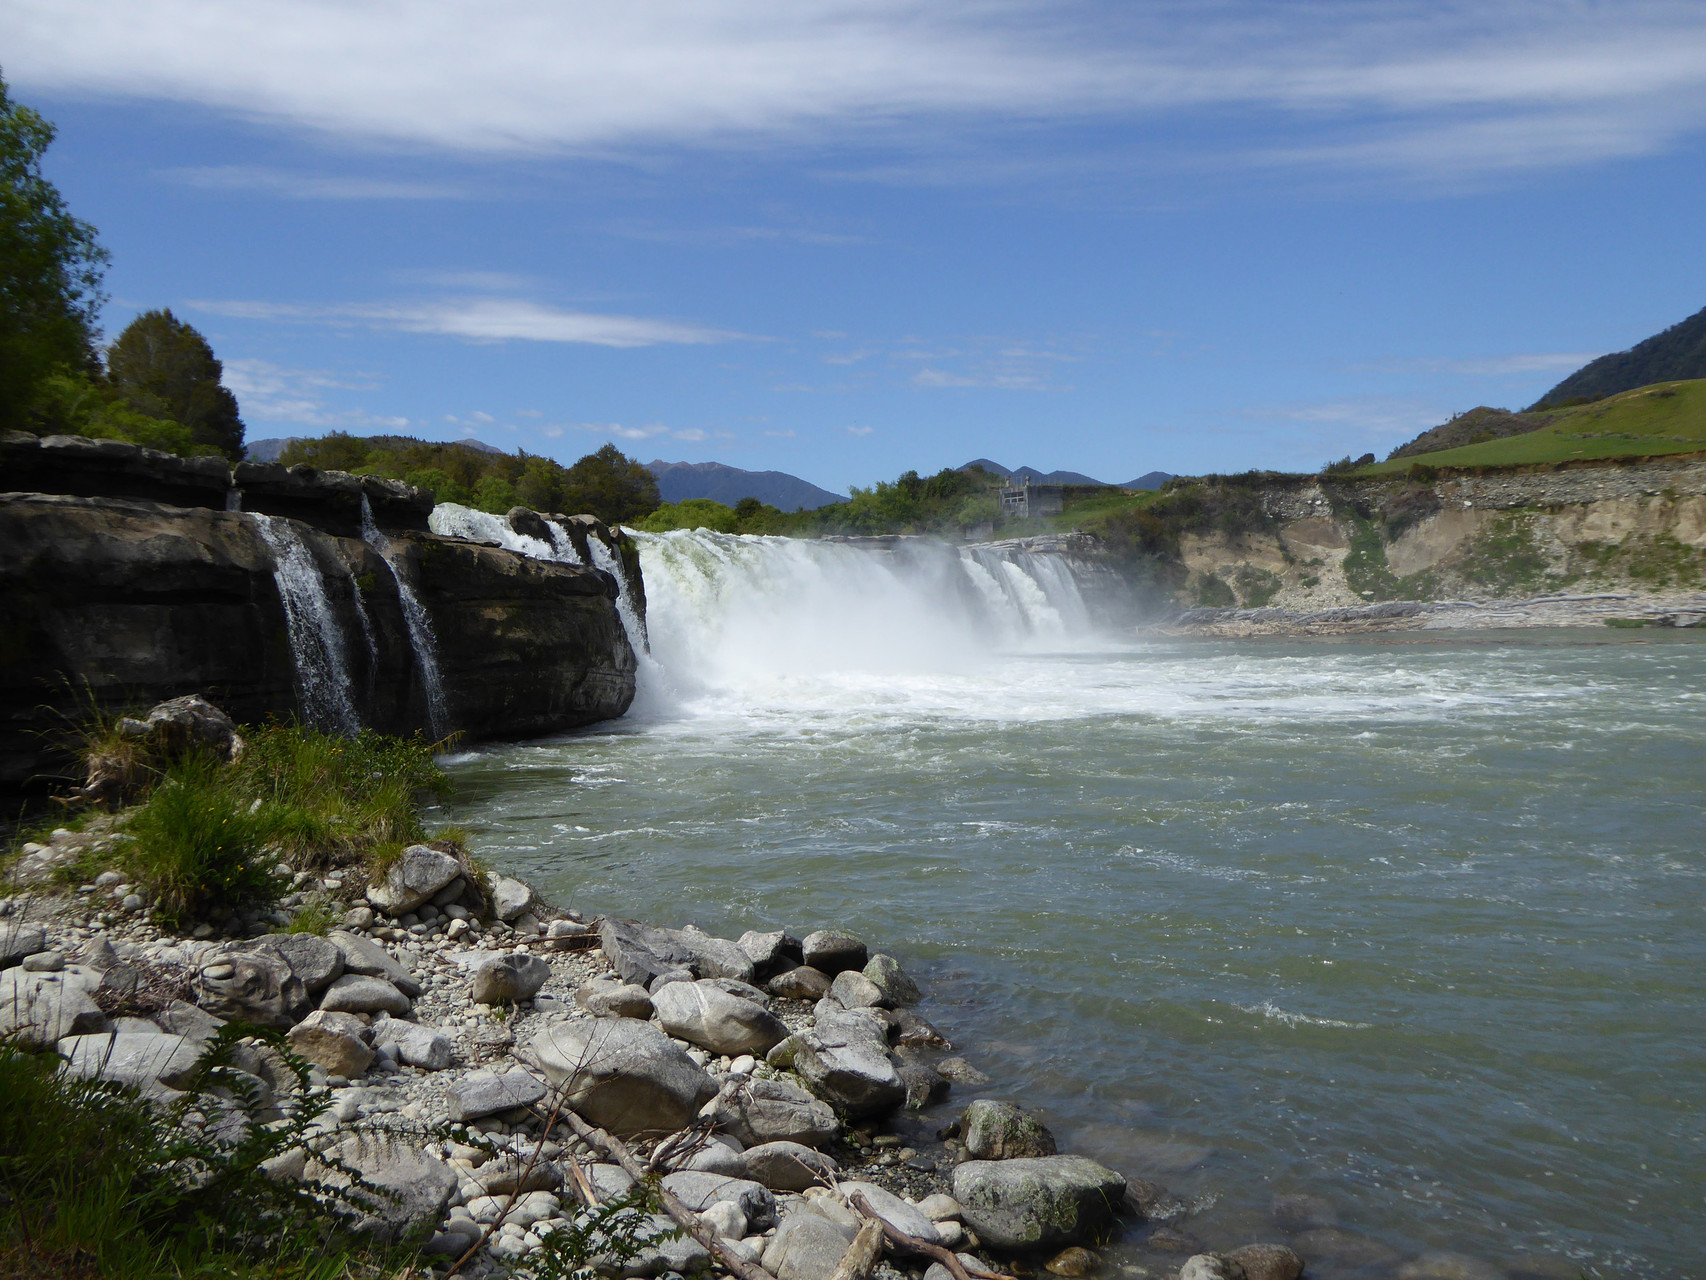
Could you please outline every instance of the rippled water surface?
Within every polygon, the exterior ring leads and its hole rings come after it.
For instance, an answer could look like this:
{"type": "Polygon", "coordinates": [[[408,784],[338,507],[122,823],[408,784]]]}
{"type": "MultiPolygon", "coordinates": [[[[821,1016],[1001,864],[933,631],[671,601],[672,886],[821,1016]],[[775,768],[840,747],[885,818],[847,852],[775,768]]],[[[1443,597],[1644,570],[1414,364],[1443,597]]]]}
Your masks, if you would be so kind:
{"type": "MultiPolygon", "coordinates": [[[[756,663],[746,629],[718,628],[736,603],[690,597],[653,542],[645,554],[656,652],[638,712],[626,720],[569,738],[477,750],[453,767],[478,850],[576,906],[737,934],[749,927],[848,925],[902,958],[930,989],[928,1012],[1007,1095],[1041,1108],[1067,1147],[1165,1183],[1200,1209],[1187,1227],[1211,1247],[1279,1237],[1267,1211],[1276,1192],[1325,1196],[1370,1262],[1331,1259],[1350,1237],[1314,1236],[1315,1274],[1388,1275],[1404,1257],[1446,1248],[1555,1275],[1706,1275],[1706,814],[1706,638],[1681,633],[1409,634],[1371,641],[1109,643],[1071,651],[917,642],[903,622],[861,652],[836,638],[881,631],[881,618],[828,620],[828,638],[794,632],[756,663]]],[[[1163,1265],[1134,1240],[1124,1257],[1132,1270],[1163,1265]]]]}

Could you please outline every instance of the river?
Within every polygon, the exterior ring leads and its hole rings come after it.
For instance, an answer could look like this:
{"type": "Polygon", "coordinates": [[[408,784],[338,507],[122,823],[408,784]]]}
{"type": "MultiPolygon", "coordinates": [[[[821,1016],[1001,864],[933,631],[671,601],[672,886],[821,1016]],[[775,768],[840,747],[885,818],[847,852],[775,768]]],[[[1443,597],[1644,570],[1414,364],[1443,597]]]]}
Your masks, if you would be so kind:
{"type": "MultiPolygon", "coordinates": [[[[641,536],[652,644],[635,709],[625,720],[554,740],[482,747],[452,765],[475,850],[566,904],[736,935],[748,928],[848,926],[899,957],[927,986],[927,1012],[995,1082],[982,1092],[1037,1107],[1068,1149],[1163,1182],[1197,1210],[1183,1227],[1212,1248],[1281,1237],[1268,1214],[1275,1194],[1321,1196],[1343,1230],[1313,1237],[1312,1275],[1388,1275],[1403,1258],[1448,1249],[1536,1275],[1700,1276],[1706,1248],[1706,635],[1653,632],[1402,633],[1372,640],[1142,642],[1087,633],[1044,574],[1004,627],[944,589],[941,574],[867,551],[697,534],[641,536]]],[[[1131,1239],[1117,1251],[1126,1275],[1161,1275],[1178,1265],[1131,1239]]]]}

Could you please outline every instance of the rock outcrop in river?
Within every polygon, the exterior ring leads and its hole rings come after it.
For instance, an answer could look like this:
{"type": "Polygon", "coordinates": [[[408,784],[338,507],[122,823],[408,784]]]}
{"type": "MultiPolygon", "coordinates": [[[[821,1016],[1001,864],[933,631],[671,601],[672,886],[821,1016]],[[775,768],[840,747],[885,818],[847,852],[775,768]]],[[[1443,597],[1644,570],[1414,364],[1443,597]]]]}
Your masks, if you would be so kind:
{"type": "Polygon", "coordinates": [[[520,737],[559,731],[623,714],[634,697],[636,660],[617,609],[612,576],[592,566],[534,560],[498,547],[426,532],[431,495],[398,482],[277,466],[240,466],[235,475],[218,459],[179,459],[115,442],[11,435],[0,447],[0,592],[7,604],[0,630],[0,790],[16,790],[57,769],[53,738],[95,708],[115,710],[192,693],[211,695],[242,721],[295,714],[328,729],[520,737]]]}

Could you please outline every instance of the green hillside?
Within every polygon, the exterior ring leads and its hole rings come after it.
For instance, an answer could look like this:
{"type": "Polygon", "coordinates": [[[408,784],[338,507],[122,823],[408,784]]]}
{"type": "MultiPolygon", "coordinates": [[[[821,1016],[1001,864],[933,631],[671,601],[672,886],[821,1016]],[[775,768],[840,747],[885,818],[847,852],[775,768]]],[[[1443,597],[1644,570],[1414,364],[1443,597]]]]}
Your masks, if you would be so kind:
{"type": "Polygon", "coordinates": [[[1640,387],[1593,403],[1550,411],[1544,425],[1525,433],[1469,445],[1401,457],[1358,469],[1356,475],[1400,474],[1413,465],[1459,468],[1565,462],[1574,460],[1657,455],[1706,450],[1706,378],[1640,387]]]}
{"type": "Polygon", "coordinates": [[[1533,410],[1563,408],[1663,382],[1706,378],[1706,308],[1628,350],[1599,357],[1559,383],[1532,406],[1533,410]]]}

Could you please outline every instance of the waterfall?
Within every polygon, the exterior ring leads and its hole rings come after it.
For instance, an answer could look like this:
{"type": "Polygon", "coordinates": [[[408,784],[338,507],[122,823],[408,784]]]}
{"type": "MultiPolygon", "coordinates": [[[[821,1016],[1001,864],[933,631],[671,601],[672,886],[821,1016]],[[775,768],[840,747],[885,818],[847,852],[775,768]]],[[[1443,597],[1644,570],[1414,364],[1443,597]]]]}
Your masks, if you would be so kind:
{"type": "Polygon", "coordinates": [[[275,582],[283,605],[303,718],[315,727],[353,735],[361,727],[353,701],[345,641],[327,592],[320,567],[292,521],[281,517],[246,513],[273,554],[275,582]]]}
{"type": "Polygon", "coordinates": [[[589,530],[586,538],[590,559],[583,559],[566,533],[552,520],[545,521],[551,544],[515,531],[503,517],[453,504],[441,504],[435,507],[429,519],[429,526],[436,534],[499,544],[506,548],[534,558],[583,565],[610,573],[618,585],[617,609],[632,648],[641,662],[649,651],[647,628],[634,606],[630,585],[620,558],[589,530]]]}
{"type": "Polygon", "coordinates": [[[443,738],[450,730],[448,710],[436,655],[436,645],[429,617],[419,597],[405,563],[390,541],[376,526],[368,499],[364,492],[361,503],[363,541],[377,552],[390,569],[398,590],[400,603],[426,700],[430,732],[434,738],[443,738]]]}
{"type": "MultiPolygon", "coordinates": [[[[638,659],[636,714],[680,708],[716,691],[758,703],[786,689],[788,697],[833,685],[855,702],[864,679],[875,673],[886,679],[959,670],[1007,651],[1077,644],[1090,635],[1089,614],[1071,565],[1063,556],[1029,550],[1017,543],[961,547],[918,537],[879,547],[868,543],[732,535],[696,530],[651,534],[629,532],[639,549],[648,602],[647,625],[643,629],[629,601],[629,586],[619,558],[593,536],[587,540],[592,566],[614,574],[620,587],[617,607],[638,659]]],[[[548,520],[552,544],[515,532],[504,517],[441,503],[428,522],[435,533],[494,543],[535,558],[581,563],[569,537],[548,520]]]]}

